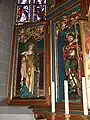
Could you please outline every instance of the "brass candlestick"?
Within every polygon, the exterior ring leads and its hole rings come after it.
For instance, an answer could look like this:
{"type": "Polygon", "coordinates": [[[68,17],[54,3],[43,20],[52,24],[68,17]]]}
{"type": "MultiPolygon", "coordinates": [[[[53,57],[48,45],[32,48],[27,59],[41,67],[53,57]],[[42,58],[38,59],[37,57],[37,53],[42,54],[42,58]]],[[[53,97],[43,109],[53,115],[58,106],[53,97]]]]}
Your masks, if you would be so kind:
{"type": "Polygon", "coordinates": [[[82,120],[90,120],[90,116],[84,115],[80,116],[84,119],[82,120]]]}
{"type": "Polygon", "coordinates": [[[70,114],[65,114],[65,120],[70,120],[70,114]]]}
{"type": "Polygon", "coordinates": [[[51,118],[51,120],[55,120],[56,114],[57,113],[52,113],[51,118]]]}

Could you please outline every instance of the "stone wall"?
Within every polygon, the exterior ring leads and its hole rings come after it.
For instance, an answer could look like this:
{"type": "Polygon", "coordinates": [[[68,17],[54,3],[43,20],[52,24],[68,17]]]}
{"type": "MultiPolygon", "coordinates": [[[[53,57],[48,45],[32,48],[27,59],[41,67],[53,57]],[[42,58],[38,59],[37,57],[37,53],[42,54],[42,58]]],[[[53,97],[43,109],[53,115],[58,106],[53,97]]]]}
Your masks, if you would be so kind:
{"type": "Polygon", "coordinates": [[[30,110],[26,107],[20,107],[18,106],[14,107],[8,106],[7,102],[8,94],[8,86],[9,70],[10,58],[11,48],[13,29],[15,18],[16,2],[15,0],[0,0],[0,120],[15,120],[13,119],[17,120],[21,119],[24,120],[26,118],[28,120],[34,120],[34,118],[32,110],[30,110]],[[8,115],[5,115],[6,114],[8,115]]]}

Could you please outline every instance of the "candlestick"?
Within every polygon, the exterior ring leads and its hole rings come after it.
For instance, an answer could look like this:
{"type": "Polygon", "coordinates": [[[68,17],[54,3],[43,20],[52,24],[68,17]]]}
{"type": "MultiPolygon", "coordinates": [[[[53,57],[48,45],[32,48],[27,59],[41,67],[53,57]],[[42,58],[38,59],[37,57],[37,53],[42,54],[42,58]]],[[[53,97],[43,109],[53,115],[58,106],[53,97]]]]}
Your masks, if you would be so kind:
{"type": "Polygon", "coordinates": [[[90,20],[90,6],[89,4],[88,14],[85,15],[89,18],[87,19],[90,20]]]}
{"type": "Polygon", "coordinates": [[[52,81],[52,111],[54,114],[55,110],[55,83],[56,82],[52,81]]]}
{"type": "Polygon", "coordinates": [[[56,114],[54,112],[51,116],[51,120],[55,120],[56,114]]]}
{"type": "Polygon", "coordinates": [[[65,120],[70,120],[70,114],[65,114],[65,120]]]}
{"type": "Polygon", "coordinates": [[[88,111],[87,100],[86,90],[85,77],[82,77],[82,86],[83,98],[83,105],[84,115],[88,116],[86,115],[88,115],[88,111]]]}
{"type": "Polygon", "coordinates": [[[64,90],[65,94],[65,113],[66,115],[69,114],[69,103],[68,90],[68,81],[66,80],[64,80],[64,88],[65,92],[64,90]]]}

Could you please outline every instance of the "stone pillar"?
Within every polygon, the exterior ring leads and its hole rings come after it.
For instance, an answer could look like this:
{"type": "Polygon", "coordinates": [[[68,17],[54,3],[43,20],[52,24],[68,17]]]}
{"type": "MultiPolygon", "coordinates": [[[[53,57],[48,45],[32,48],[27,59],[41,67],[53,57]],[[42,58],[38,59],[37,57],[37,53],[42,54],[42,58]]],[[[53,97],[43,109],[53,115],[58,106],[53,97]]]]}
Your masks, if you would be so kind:
{"type": "Polygon", "coordinates": [[[33,109],[29,109],[26,107],[14,106],[16,107],[11,106],[9,107],[7,103],[8,93],[8,87],[9,71],[10,58],[11,50],[11,46],[13,35],[13,30],[15,19],[16,3],[17,0],[0,0],[0,120],[2,119],[9,120],[15,119],[16,120],[24,120],[26,118],[28,120],[34,120],[34,116],[32,110],[33,109]],[[16,119],[15,117],[16,115],[16,119]]]}
{"type": "Polygon", "coordinates": [[[14,13],[13,15],[15,8],[15,0],[0,0],[0,100],[1,100],[6,97],[7,97],[7,91],[8,83],[8,79],[9,67],[10,55],[11,45],[12,35],[14,20],[14,13]]]}

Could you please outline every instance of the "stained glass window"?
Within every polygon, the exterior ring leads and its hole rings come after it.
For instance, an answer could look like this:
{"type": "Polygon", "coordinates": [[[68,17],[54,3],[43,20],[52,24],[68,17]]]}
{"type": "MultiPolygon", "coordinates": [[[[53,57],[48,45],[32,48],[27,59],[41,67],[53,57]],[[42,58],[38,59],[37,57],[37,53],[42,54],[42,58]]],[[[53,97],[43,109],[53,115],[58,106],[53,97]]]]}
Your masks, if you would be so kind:
{"type": "Polygon", "coordinates": [[[30,22],[36,21],[41,19],[45,19],[46,7],[46,0],[18,0],[17,11],[16,21],[17,23],[30,22]]]}

